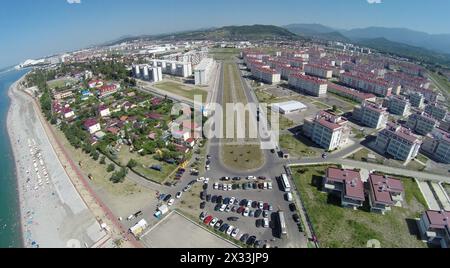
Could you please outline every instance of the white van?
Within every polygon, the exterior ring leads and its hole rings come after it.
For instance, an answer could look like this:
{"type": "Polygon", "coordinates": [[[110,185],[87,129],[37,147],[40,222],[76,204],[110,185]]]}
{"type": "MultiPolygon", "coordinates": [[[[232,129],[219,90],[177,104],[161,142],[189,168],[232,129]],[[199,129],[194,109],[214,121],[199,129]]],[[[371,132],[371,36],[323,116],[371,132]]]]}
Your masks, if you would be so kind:
{"type": "Polygon", "coordinates": [[[290,192],[286,194],[286,199],[288,202],[292,202],[293,200],[292,192],[291,194],[290,192]]]}

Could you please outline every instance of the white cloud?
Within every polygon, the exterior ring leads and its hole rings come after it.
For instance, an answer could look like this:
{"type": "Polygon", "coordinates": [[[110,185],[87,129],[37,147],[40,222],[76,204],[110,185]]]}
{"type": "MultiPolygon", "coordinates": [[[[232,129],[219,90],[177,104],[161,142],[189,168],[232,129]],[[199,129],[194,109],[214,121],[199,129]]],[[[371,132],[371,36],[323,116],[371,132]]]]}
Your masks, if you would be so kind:
{"type": "Polygon", "coordinates": [[[81,0],[67,0],[67,3],[72,4],[81,4],[81,0]]]}
{"type": "Polygon", "coordinates": [[[382,0],[368,0],[366,1],[370,4],[381,4],[382,2],[382,0]]]}

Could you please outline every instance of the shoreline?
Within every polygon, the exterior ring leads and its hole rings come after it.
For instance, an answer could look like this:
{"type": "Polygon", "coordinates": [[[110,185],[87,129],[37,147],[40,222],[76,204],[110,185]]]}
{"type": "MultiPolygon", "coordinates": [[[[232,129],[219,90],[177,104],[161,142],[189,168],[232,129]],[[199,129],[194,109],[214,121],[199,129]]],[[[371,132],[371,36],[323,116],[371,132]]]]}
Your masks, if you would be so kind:
{"type": "Polygon", "coordinates": [[[26,73],[9,87],[8,91],[9,105],[8,112],[6,118],[6,126],[9,142],[10,140],[10,146],[12,154],[12,158],[14,162],[14,169],[16,192],[18,196],[18,205],[20,220],[20,239],[22,248],[26,248],[25,244],[24,225],[23,219],[24,215],[23,214],[22,205],[24,202],[23,197],[22,199],[23,194],[21,190],[19,179],[19,168],[17,164],[18,157],[17,155],[18,153],[14,145],[14,142],[12,138],[11,124],[11,120],[13,103],[12,91],[17,89],[18,84],[23,81],[28,73],[26,73]]]}

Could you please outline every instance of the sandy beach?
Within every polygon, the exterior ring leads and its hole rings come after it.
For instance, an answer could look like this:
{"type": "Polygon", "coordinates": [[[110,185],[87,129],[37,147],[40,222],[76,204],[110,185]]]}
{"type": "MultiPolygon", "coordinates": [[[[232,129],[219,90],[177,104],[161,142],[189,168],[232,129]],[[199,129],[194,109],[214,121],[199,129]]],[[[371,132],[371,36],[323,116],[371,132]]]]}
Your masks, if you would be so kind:
{"type": "Polygon", "coordinates": [[[34,107],[32,99],[24,93],[18,90],[19,81],[11,86],[8,94],[11,99],[11,104],[7,119],[7,126],[15,159],[21,214],[21,222],[24,247],[37,248],[91,247],[107,235],[74,187],[52,147],[34,107]]]}

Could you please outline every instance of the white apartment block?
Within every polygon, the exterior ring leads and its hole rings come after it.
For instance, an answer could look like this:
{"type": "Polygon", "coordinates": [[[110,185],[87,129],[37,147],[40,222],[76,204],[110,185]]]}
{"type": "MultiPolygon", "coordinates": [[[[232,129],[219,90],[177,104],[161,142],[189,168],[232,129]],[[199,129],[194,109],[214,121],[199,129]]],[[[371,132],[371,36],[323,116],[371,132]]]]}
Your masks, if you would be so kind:
{"type": "Polygon", "coordinates": [[[210,80],[211,72],[214,68],[216,65],[215,66],[215,61],[211,58],[204,58],[200,63],[200,64],[195,67],[194,71],[195,81],[195,85],[208,85],[210,80]]]}
{"type": "Polygon", "coordinates": [[[141,64],[143,65],[136,65],[132,67],[134,77],[149,81],[156,82],[162,81],[163,77],[162,76],[162,68],[160,67],[153,67],[149,65],[145,64],[141,64]]]}
{"type": "Polygon", "coordinates": [[[438,124],[437,120],[433,118],[424,112],[419,112],[413,114],[409,116],[406,126],[407,127],[412,130],[421,135],[426,135],[431,132],[432,132],[434,128],[438,126],[438,124]]]}
{"type": "Polygon", "coordinates": [[[445,120],[447,116],[448,112],[448,109],[444,106],[437,103],[432,103],[434,104],[430,104],[425,107],[425,112],[427,113],[434,118],[438,120],[445,120]]]}
{"type": "Polygon", "coordinates": [[[384,108],[380,105],[373,103],[367,102],[363,102],[360,106],[356,106],[354,110],[352,115],[354,119],[362,124],[362,125],[376,129],[380,129],[385,128],[388,121],[389,113],[387,112],[387,108],[384,108]]]}
{"type": "Polygon", "coordinates": [[[388,111],[393,114],[402,116],[406,116],[410,112],[411,106],[408,99],[402,96],[391,96],[391,97],[387,99],[387,103],[388,111]]]}
{"type": "Polygon", "coordinates": [[[384,97],[391,96],[393,88],[389,83],[381,79],[376,78],[360,74],[354,74],[347,72],[340,75],[340,81],[348,86],[365,92],[374,94],[378,96],[384,97]]]}
{"type": "Polygon", "coordinates": [[[411,92],[409,95],[409,100],[412,107],[419,108],[423,108],[424,106],[425,98],[423,94],[419,92],[411,92]]]}
{"type": "Polygon", "coordinates": [[[328,86],[327,81],[314,77],[300,74],[296,73],[297,74],[292,74],[289,76],[288,83],[290,87],[297,89],[299,89],[310,95],[315,96],[317,97],[326,95],[328,86]]]}
{"type": "Polygon", "coordinates": [[[442,163],[450,164],[450,133],[440,129],[436,128],[425,137],[421,150],[426,154],[435,160],[442,163]]]}
{"type": "Polygon", "coordinates": [[[150,60],[150,65],[154,67],[161,67],[162,69],[162,73],[181,77],[186,78],[192,76],[193,71],[192,67],[192,63],[188,62],[169,61],[165,60],[150,60]]]}
{"type": "Polygon", "coordinates": [[[307,75],[315,76],[321,78],[325,79],[329,79],[333,77],[333,71],[332,67],[330,67],[323,65],[312,64],[308,64],[304,66],[304,70],[307,75]]]}
{"type": "Polygon", "coordinates": [[[422,142],[418,137],[412,134],[410,130],[398,125],[392,123],[388,123],[386,128],[381,131],[378,135],[376,140],[375,147],[383,153],[387,154],[393,157],[394,159],[404,161],[409,161],[417,156],[422,142]]]}
{"type": "Polygon", "coordinates": [[[345,118],[326,111],[321,111],[313,118],[305,119],[303,127],[303,132],[305,136],[309,138],[315,143],[325,149],[329,151],[335,150],[344,145],[348,142],[349,137],[350,133],[350,127],[348,126],[348,122],[345,118]]]}
{"type": "Polygon", "coordinates": [[[281,81],[281,74],[274,70],[269,68],[259,67],[257,67],[252,69],[252,74],[256,79],[260,80],[265,83],[269,84],[273,84],[278,83],[281,81]]]}

